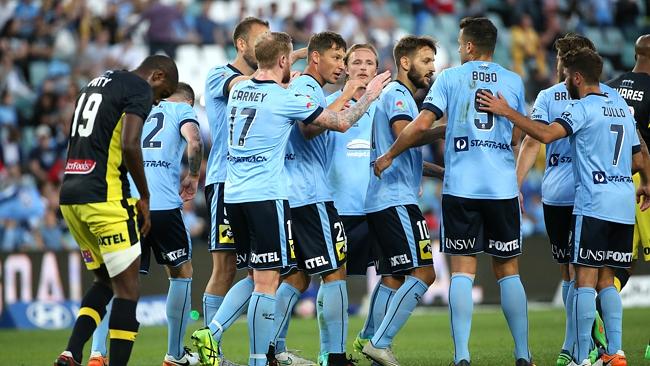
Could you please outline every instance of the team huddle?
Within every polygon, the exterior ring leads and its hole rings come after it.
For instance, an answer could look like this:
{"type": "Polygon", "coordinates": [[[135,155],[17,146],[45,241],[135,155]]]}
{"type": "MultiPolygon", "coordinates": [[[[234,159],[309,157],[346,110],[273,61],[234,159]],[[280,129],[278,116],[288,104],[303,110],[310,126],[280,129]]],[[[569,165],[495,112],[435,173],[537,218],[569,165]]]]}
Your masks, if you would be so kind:
{"type": "Polygon", "coordinates": [[[528,118],[521,77],[491,61],[498,33],[487,18],[463,18],[458,39],[461,65],[433,75],[437,44],[430,37],[404,36],[394,47],[396,74],[378,73],[378,53],[370,43],[348,46],[341,36],[330,31],[312,35],[307,48],[294,51],[291,38],[283,32],[270,32],[266,21],[251,17],[240,21],[232,34],[238,55],[232,63],[210,69],[204,90],[211,140],[204,194],[210,213],[209,247],[214,265],[203,298],[204,327],[191,333],[196,353],[182,344],[189,320],[192,273],[192,244],[183,222],[181,203],[196,196],[203,150],[191,87],[179,81],[175,62],[164,56],[150,56],[134,71],[108,71],[83,88],[76,104],[61,195],[61,211],[96,281],[84,296],[69,342],[54,364],[60,366],[81,365],[84,343],[94,339],[88,365],[127,365],[139,325],[134,314],[139,294],[138,275],[148,271],[151,255],[168,270],[170,282],[167,300],[168,348],[162,365],[232,365],[219,345],[227,330],[246,310],[249,335],[249,365],[355,365],[346,350],[348,323],[347,275],[364,275],[370,265],[382,276],[370,296],[370,307],[365,323],[353,343],[354,350],[380,366],[400,365],[392,349],[393,340],[435,279],[429,227],[417,204],[422,175],[443,179],[440,250],[451,257],[449,300],[454,365],[470,365],[469,341],[473,309],[472,290],[479,252],[489,254],[500,289],[502,308],[514,341],[515,366],[534,365],[528,342],[527,296],[519,276],[518,258],[522,251],[519,187],[543,144],[547,144],[547,162],[542,188],[545,220],[554,259],[560,264],[566,313],[565,337],[556,365],[628,365],[622,347],[622,308],[619,290],[626,284],[633,258],[633,242],[648,246],[648,226],[637,225],[650,203],[650,159],[645,143],[649,111],[642,92],[634,87],[648,82],[642,68],[650,64],[650,39],[641,37],[637,43],[637,72],[626,74],[607,85],[599,83],[603,62],[589,39],[572,33],[556,41],[559,83],[540,93],[528,118]],[[298,356],[287,349],[287,335],[294,306],[314,275],[321,276],[316,305],[321,350],[316,362],[298,356]],[[444,168],[423,160],[421,146],[445,139],[444,168]],[[326,97],[323,87],[343,78],[344,88],[326,97]],[[301,73],[290,70],[296,60],[307,58],[307,68],[301,73]],[[419,90],[429,90],[420,109],[413,95],[419,90]],[[181,178],[181,159],[187,154],[188,175],[181,178]],[[237,269],[248,270],[248,276],[233,284],[237,269]],[[635,182],[643,203],[635,207],[635,182]]]}

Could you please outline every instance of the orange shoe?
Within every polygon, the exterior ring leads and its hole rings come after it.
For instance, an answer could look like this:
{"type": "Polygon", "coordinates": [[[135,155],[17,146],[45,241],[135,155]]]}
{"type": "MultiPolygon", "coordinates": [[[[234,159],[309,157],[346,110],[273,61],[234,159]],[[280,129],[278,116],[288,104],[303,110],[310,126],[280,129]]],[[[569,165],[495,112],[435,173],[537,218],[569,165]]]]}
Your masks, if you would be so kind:
{"type": "Polygon", "coordinates": [[[100,352],[92,352],[88,362],[87,366],[107,366],[109,365],[108,358],[103,356],[100,352]]]}
{"type": "Polygon", "coordinates": [[[81,364],[75,361],[70,351],[63,351],[57,358],[54,363],[54,366],[81,366],[81,364]]]}
{"type": "Polygon", "coordinates": [[[627,363],[625,355],[623,351],[619,350],[615,354],[611,355],[606,354],[606,353],[601,356],[601,359],[603,363],[603,366],[627,366],[627,363]]]}

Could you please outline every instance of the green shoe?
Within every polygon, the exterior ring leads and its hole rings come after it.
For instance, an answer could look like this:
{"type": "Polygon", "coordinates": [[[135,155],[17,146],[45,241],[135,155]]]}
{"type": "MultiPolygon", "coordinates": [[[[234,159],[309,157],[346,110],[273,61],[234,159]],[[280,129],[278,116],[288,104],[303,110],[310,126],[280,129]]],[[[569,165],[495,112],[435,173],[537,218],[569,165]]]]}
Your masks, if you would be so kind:
{"type": "Polygon", "coordinates": [[[321,366],[328,366],[328,363],[329,353],[325,352],[326,353],[320,353],[318,357],[318,365],[321,366]]]}
{"type": "Polygon", "coordinates": [[[650,344],[648,344],[646,348],[645,355],[645,357],[643,357],[647,360],[650,360],[650,344]]]}
{"type": "Polygon", "coordinates": [[[602,348],[607,350],[607,340],[605,332],[604,323],[600,315],[596,311],[596,316],[593,327],[592,332],[592,336],[597,346],[603,347],[602,348]]]}
{"type": "Polygon", "coordinates": [[[600,354],[598,346],[594,347],[589,353],[589,359],[592,364],[593,364],[599,359],[601,354],[600,354]]]}
{"type": "Polygon", "coordinates": [[[572,363],[572,355],[566,350],[561,350],[556,361],[556,366],[567,366],[572,363]]]}
{"type": "Polygon", "coordinates": [[[353,347],[356,352],[360,354],[362,354],[362,351],[364,347],[370,340],[371,339],[366,339],[361,337],[359,333],[355,339],[353,343],[353,347]]]}
{"type": "Polygon", "coordinates": [[[206,327],[207,328],[202,328],[192,333],[191,337],[193,344],[197,349],[200,363],[201,366],[219,366],[220,362],[218,353],[219,345],[213,338],[210,329],[206,327]]]}

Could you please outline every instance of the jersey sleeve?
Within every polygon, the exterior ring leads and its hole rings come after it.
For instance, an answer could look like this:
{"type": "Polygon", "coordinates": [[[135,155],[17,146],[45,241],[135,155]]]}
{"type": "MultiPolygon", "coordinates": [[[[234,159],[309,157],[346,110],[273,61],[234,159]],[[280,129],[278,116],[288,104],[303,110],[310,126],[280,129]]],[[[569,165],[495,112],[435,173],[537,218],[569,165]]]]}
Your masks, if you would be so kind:
{"type": "Polygon", "coordinates": [[[198,126],[198,119],[196,114],[193,108],[189,104],[185,103],[178,103],[177,112],[177,118],[179,129],[186,123],[196,123],[198,126]]]}
{"type": "Polygon", "coordinates": [[[423,103],[422,108],[430,111],[435,114],[437,119],[440,119],[443,115],[447,107],[447,98],[446,77],[448,72],[445,70],[437,77],[434,83],[429,90],[425,98],[423,103]]]}
{"type": "Polygon", "coordinates": [[[382,102],[387,115],[390,127],[394,122],[402,120],[410,122],[413,118],[409,111],[409,107],[407,98],[410,98],[410,94],[408,90],[403,90],[404,88],[400,86],[384,94],[382,98],[382,102]]]}
{"type": "Polygon", "coordinates": [[[548,124],[553,121],[549,121],[548,101],[548,97],[549,93],[542,91],[538,95],[534,103],[533,108],[531,114],[531,119],[548,124]]]}
{"type": "Polygon", "coordinates": [[[517,96],[517,106],[516,110],[521,114],[525,116],[529,115],[528,114],[526,106],[525,94],[525,90],[523,82],[519,76],[518,78],[519,82],[519,86],[517,96]]]}
{"type": "Polygon", "coordinates": [[[293,120],[299,120],[306,124],[313,122],[324,110],[315,100],[307,96],[295,93],[291,90],[288,90],[285,99],[277,105],[279,109],[279,114],[293,120]]]}
{"type": "Polygon", "coordinates": [[[148,83],[134,75],[134,79],[132,79],[124,85],[124,97],[123,101],[124,105],[123,113],[134,114],[140,117],[144,121],[147,117],[151,109],[153,102],[153,93],[148,83]]]}
{"type": "Polygon", "coordinates": [[[576,101],[569,103],[565,109],[557,119],[553,120],[563,126],[567,133],[567,137],[577,132],[585,126],[587,120],[586,115],[584,108],[581,103],[576,101]]]}
{"type": "Polygon", "coordinates": [[[226,96],[228,96],[229,92],[228,87],[232,80],[240,75],[236,73],[229,71],[225,69],[217,69],[212,72],[208,77],[206,81],[206,86],[210,93],[212,98],[220,98],[226,96]]]}

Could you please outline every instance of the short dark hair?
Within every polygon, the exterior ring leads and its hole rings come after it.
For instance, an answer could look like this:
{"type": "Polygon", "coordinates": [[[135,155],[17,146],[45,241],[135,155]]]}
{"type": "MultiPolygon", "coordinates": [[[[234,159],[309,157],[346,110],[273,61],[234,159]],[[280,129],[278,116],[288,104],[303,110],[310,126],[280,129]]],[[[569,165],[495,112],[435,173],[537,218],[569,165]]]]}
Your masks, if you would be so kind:
{"type": "Polygon", "coordinates": [[[195,99],[195,94],[192,87],[188,84],[184,82],[179,82],[177,88],[175,92],[175,94],[180,94],[184,97],[190,100],[191,100],[193,104],[195,99]]]}
{"type": "Polygon", "coordinates": [[[376,60],[376,66],[380,65],[379,64],[378,53],[376,49],[372,44],[368,43],[363,43],[359,44],[355,44],[350,47],[347,51],[345,55],[343,60],[345,65],[347,65],[351,54],[357,50],[362,49],[367,49],[371,51],[375,56],[376,60]]]}
{"type": "Polygon", "coordinates": [[[255,56],[258,62],[259,68],[271,68],[281,55],[285,54],[287,55],[291,52],[292,42],[291,38],[286,32],[270,32],[264,34],[257,39],[255,43],[255,56]]]}
{"type": "Polygon", "coordinates": [[[489,19],[484,17],[465,17],[460,22],[460,29],[463,30],[463,36],[465,40],[471,42],[480,52],[492,54],[495,49],[497,38],[497,29],[489,19]]]}
{"type": "Polygon", "coordinates": [[[240,38],[247,39],[249,33],[253,25],[258,25],[262,26],[269,27],[269,22],[255,17],[250,16],[245,18],[237,24],[233,32],[233,42],[236,48],[237,40],[240,38]]]}
{"type": "Polygon", "coordinates": [[[165,75],[166,79],[174,84],[178,82],[178,72],[177,67],[174,60],[168,56],[162,55],[151,55],[146,58],[142,62],[137,69],[138,70],[149,72],[156,70],[162,71],[165,75]]]}
{"type": "Polygon", "coordinates": [[[568,33],[555,41],[555,49],[557,50],[557,54],[561,57],[569,51],[574,49],[587,48],[596,51],[595,46],[591,40],[581,35],[574,33],[568,33]]]}
{"type": "Polygon", "coordinates": [[[588,84],[598,84],[602,72],[603,64],[602,58],[593,50],[584,47],[577,49],[569,50],[568,52],[561,56],[562,65],[570,72],[579,72],[588,84]]]}
{"type": "Polygon", "coordinates": [[[308,59],[310,58],[313,51],[316,51],[322,54],[327,50],[333,48],[338,50],[342,48],[345,51],[347,47],[346,43],[342,36],[337,33],[329,31],[325,31],[323,32],[317,33],[311,36],[308,45],[308,59]]]}
{"type": "Polygon", "coordinates": [[[424,47],[428,47],[432,49],[435,55],[437,52],[437,46],[436,42],[433,38],[426,36],[417,36],[409,35],[401,38],[395,46],[393,50],[394,59],[397,66],[399,65],[401,57],[410,57],[414,54],[420,49],[424,47]]]}

